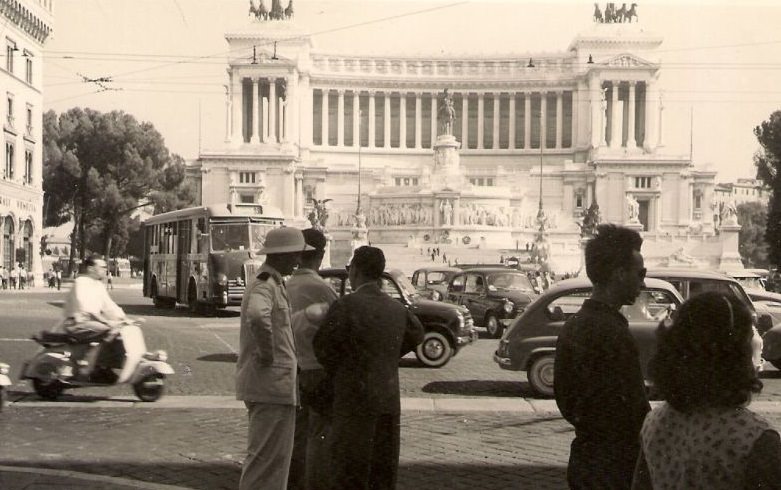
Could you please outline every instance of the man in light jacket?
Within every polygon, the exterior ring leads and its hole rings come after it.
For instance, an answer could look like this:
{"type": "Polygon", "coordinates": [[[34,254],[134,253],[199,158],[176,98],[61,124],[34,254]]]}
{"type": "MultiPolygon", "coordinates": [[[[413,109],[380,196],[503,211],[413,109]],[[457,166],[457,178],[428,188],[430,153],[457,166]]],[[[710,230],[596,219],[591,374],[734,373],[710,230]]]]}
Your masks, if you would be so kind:
{"type": "Polygon", "coordinates": [[[286,490],[293,445],[296,408],[298,403],[296,350],[291,323],[290,305],[282,277],[291,274],[300,261],[301,253],[312,248],[307,246],[300,230],[286,227],[272,230],[267,234],[264,246],[259,253],[267,257],[257,276],[246,289],[242,300],[236,384],[237,399],[244,401],[249,413],[248,454],[244,461],[239,490],[286,490]]]}

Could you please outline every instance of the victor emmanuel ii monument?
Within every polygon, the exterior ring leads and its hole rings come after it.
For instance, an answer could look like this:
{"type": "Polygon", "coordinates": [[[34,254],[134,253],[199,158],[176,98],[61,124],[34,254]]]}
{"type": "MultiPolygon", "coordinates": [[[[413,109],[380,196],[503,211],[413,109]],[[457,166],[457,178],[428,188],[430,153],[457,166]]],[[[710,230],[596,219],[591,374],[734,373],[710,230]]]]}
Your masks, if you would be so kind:
{"type": "Polygon", "coordinates": [[[602,221],[620,223],[642,231],[645,238],[644,254],[651,265],[688,265],[689,256],[699,264],[725,268],[738,265],[737,225],[728,220],[715,223],[711,209],[715,172],[696,167],[687,155],[665,154],[662,137],[663,97],[657,86],[663,68],[656,53],[663,39],[643,29],[634,4],[629,18],[607,8],[611,21],[584,19],[584,28],[561,53],[524,53],[520,36],[517,55],[493,56],[362,56],[318,51],[306,29],[295,21],[290,3],[286,9],[276,0],[272,9],[284,13],[273,17],[252,15],[244,27],[225,34],[231,53],[242,53],[229,62],[225,142],[221,147],[203,150],[191,173],[199,182],[203,204],[228,201],[269,203],[284,210],[290,222],[303,224],[314,203],[327,199],[332,250],[345,250],[357,236],[377,244],[422,247],[445,244],[450,247],[523,250],[533,243],[540,227],[538,217],[542,201],[550,257],[559,272],[578,269],[582,221],[597,209],[602,221]]]}

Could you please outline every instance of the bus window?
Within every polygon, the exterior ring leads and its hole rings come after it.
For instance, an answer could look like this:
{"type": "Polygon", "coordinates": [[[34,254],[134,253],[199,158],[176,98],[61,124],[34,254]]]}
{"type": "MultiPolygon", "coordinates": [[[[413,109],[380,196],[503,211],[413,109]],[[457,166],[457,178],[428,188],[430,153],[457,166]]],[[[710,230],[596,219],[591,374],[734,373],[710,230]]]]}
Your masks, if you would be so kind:
{"type": "Polygon", "coordinates": [[[205,232],[205,222],[204,218],[199,218],[197,221],[196,244],[196,253],[200,254],[203,250],[202,249],[202,243],[201,234],[205,232]]]}
{"type": "Polygon", "coordinates": [[[213,251],[221,251],[242,250],[249,249],[249,239],[248,226],[245,222],[241,224],[217,224],[211,225],[211,239],[213,251]]]}
{"type": "Polygon", "coordinates": [[[265,237],[268,232],[276,227],[276,226],[269,224],[262,224],[252,223],[250,227],[251,240],[252,250],[256,251],[260,250],[263,246],[265,242],[265,237]]]}

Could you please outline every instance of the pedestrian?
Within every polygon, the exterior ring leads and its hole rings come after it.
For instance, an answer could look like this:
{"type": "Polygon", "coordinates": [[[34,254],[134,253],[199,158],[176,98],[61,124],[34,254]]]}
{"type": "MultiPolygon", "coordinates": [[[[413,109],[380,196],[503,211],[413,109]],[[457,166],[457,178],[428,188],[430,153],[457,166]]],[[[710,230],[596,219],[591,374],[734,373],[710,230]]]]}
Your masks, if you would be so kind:
{"type": "Polygon", "coordinates": [[[10,272],[9,277],[10,285],[11,289],[16,289],[17,287],[18,269],[16,264],[14,264],[13,267],[10,272]]]}
{"type": "Polygon", "coordinates": [[[318,362],[313,350],[312,341],[324,312],[339,296],[317,272],[323,261],[327,240],[323,233],[313,228],[302,230],[306,243],[315,250],[303,252],[300,265],[286,283],[292,316],[292,326],[294,334],[299,372],[300,407],[296,416],[294,446],[287,489],[327,490],[329,486],[329,470],[328,431],[330,427],[330,384],[322,365],[318,362]]]}
{"type": "Polygon", "coordinates": [[[283,227],[270,230],[259,254],[267,256],[256,277],[245,290],[241,305],[239,351],[237,363],[236,387],[237,399],[244,401],[248,411],[248,454],[244,460],[239,489],[244,490],[259,489],[286,490],[293,447],[296,407],[298,403],[297,388],[297,364],[288,297],[282,277],[291,274],[299,262],[303,251],[313,249],[307,245],[300,230],[290,227],[283,227]]]}
{"type": "Polygon", "coordinates": [[[7,275],[7,271],[4,267],[0,265],[0,287],[4,290],[8,289],[7,288],[7,282],[8,280],[7,275]]]}
{"type": "Polygon", "coordinates": [[[61,288],[62,274],[62,272],[59,268],[55,271],[56,275],[56,285],[58,292],[61,288]]]}
{"type": "Polygon", "coordinates": [[[21,290],[25,289],[26,282],[27,278],[27,274],[24,265],[20,263],[19,266],[18,271],[18,275],[17,279],[19,287],[21,290]]]}
{"type": "Polygon", "coordinates": [[[410,351],[423,340],[423,328],[418,319],[401,304],[382,291],[380,281],[385,265],[385,256],[379,248],[363,246],[355,250],[349,266],[349,276],[354,292],[339,299],[331,307],[323,324],[315,335],[313,343],[316,356],[333,381],[334,396],[332,408],[331,445],[331,476],[333,489],[395,489],[398,469],[400,434],[400,404],[398,366],[400,354],[410,351]]]}
{"type": "Polygon", "coordinates": [[[446,253],[443,253],[442,255],[443,263],[447,263],[448,262],[446,253]]]}
{"type": "Polygon", "coordinates": [[[715,489],[743,489],[778,488],[781,480],[781,440],[778,432],[764,419],[747,408],[753,394],[761,392],[762,384],[753,365],[751,342],[753,332],[751,312],[735,296],[712,292],[706,292],[690,299],[682,305],[677,315],[660,327],[658,334],[658,348],[649,365],[655,388],[665,402],[646,415],[640,438],[641,450],[634,477],[633,489],[663,488],[678,489],[700,488],[715,489]]]}
{"type": "Polygon", "coordinates": [[[435,251],[432,251],[431,254],[431,261],[433,262],[435,261],[435,257],[436,255],[435,251]]]}
{"type": "Polygon", "coordinates": [[[111,271],[109,270],[107,270],[107,277],[106,275],[107,283],[107,289],[109,289],[113,290],[113,276],[111,271]]]}
{"type": "Polygon", "coordinates": [[[28,270],[27,273],[27,283],[28,287],[33,288],[35,287],[34,274],[32,270],[28,270]]]}
{"type": "Polygon", "coordinates": [[[586,244],[585,255],[586,272],[593,285],[591,296],[585,300],[580,310],[566,321],[557,340],[554,370],[554,389],[556,402],[562,416],[575,427],[575,438],[572,442],[567,477],[571,489],[629,489],[639,450],[639,435],[643,420],[650,407],[647,397],[636,344],[628,328],[628,322],[620,312],[621,306],[633,304],[644,286],[645,269],[641,250],[642,238],[636,231],[610,224],[598,226],[596,235],[586,244]]]}

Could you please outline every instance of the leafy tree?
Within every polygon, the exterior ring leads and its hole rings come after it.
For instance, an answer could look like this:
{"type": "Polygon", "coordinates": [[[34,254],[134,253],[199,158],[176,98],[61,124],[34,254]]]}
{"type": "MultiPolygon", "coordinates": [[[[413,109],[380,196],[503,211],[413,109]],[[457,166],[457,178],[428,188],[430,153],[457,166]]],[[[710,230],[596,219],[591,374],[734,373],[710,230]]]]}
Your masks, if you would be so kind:
{"type": "Polygon", "coordinates": [[[767,243],[765,240],[765,234],[767,227],[767,210],[766,206],[758,202],[750,202],[737,205],[738,220],[741,225],[741,229],[739,233],[739,250],[743,263],[748,267],[756,267],[767,268],[768,264],[767,243]]]}
{"type": "Polygon", "coordinates": [[[162,201],[164,205],[176,205],[190,194],[180,188],[184,178],[184,165],[181,157],[171,155],[165,145],[163,138],[151,123],[137,121],[133,116],[120,111],[104,113],[89,109],[73,108],[58,116],[51,110],[44,115],[44,189],[47,194],[47,224],[61,223],[71,218],[75,224],[71,240],[71,262],[77,249],[82,260],[88,250],[101,251],[105,256],[122,255],[128,239],[129,217],[133,210],[150,202],[162,201]]]}
{"type": "Polygon", "coordinates": [[[754,156],[754,161],[757,168],[757,178],[772,189],[768,205],[766,233],[765,238],[768,245],[769,262],[776,265],[781,264],[781,111],[774,111],[769,118],[754,129],[754,133],[761,147],[754,156]]]}

